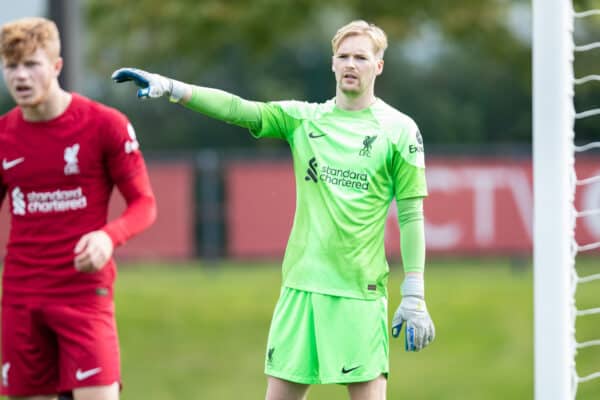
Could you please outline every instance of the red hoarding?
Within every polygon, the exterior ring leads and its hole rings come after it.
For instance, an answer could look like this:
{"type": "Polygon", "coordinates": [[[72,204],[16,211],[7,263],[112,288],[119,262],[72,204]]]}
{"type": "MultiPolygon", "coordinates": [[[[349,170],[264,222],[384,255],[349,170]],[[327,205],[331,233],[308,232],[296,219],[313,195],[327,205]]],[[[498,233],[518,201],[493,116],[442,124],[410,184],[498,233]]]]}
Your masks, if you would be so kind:
{"type": "MultiPolygon", "coordinates": [[[[532,245],[533,192],[532,187],[532,168],[530,160],[515,161],[508,159],[451,159],[429,158],[427,169],[429,195],[425,202],[426,235],[428,252],[432,254],[497,254],[530,253],[532,245]]],[[[228,254],[234,257],[282,257],[292,223],[295,204],[295,189],[291,162],[253,162],[231,163],[226,170],[226,213],[228,254]]],[[[576,234],[577,241],[581,244],[600,241],[600,215],[578,220],[576,234]]],[[[600,184],[578,187],[575,204],[578,210],[600,208],[600,184]]],[[[399,232],[396,216],[395,204],[392,204],[386,225],[386,251],[391,256],[399,256],[399,232]]],[[[577,163],[577,175],[582,178],[600,174],[600,162],[585,160],[577,163]]]]}
{"type": "MultiPolygon", "coordinates": [[[[118,259],[138,260],[159,259],[183,259],[192,257],[195,253],[194,224],[194,166],[187,163],[161,163],[155,162],[148,165],[149,174],[157,202],[158,213],[156,222],[146,231],[128,241],[125,245],[118,248],[115,253],[118,259]]],[[[3,257],[8,235],[9,227],[8,200],[4,199],[0,212],[0,253],[3,257]]],[[[114,218],[125,210],[125,204],[116,189],[111,199],[109,214],[109,220],[114,218]]]]}

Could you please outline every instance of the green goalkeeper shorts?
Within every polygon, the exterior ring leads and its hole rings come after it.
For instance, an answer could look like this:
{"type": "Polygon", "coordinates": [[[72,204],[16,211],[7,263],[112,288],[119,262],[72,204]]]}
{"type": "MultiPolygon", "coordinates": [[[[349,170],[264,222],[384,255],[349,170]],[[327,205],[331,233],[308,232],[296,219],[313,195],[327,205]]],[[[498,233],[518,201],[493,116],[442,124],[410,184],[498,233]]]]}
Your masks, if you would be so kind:
{"type": "Polygon", "coordinates": [[[387,320],[387,302],[385,298],[374,300],[366,300],[333,296],[287,288],[283,288],[275,309],[268,338],[265,366],[265,373],[270,376],[302,384],[320,384],[337,383],[342,384],[371,381],[381,375],[387,376],[389,369],[389,340],[387,320]]]}

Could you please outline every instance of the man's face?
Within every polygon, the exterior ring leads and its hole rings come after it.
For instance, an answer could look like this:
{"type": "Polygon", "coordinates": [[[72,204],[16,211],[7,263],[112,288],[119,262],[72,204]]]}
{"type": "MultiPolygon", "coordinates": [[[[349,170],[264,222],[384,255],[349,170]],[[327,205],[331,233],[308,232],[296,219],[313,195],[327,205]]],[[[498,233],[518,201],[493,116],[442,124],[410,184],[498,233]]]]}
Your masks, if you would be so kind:
{"type": "Polygon", "coordinates": [[[2,57],[4,79],[9,92],[19,107],[33,107],[37,106],[46,100],[51,87],[52,82],[57,78],[62,65],[62,60],[59,58],[52,61],[44,49],[39,48],[35,51],[19,60],[8,60],[2,57]]]}
{"type": "Polygon", "coordinates": [[[344,38],[332,58],[332,70],[334,71],[338,88],[345,94],[351,96],[358,96],[362,94],[369,88],[373,87],[376,76],[382,73],[383,67],[383,60],[378,57],[374,52],[372,40],[368,36],[362,35],[355,35],[344,38]]]}

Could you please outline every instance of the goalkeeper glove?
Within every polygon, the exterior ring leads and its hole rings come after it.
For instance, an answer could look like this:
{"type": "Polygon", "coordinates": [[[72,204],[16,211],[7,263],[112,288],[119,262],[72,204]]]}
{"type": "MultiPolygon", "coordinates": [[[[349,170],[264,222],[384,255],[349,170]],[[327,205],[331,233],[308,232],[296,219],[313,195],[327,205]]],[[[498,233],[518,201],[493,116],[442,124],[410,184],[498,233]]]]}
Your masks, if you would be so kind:
{"type": "Polygon", "coordinates": [[[136,85],[140,87],[137,92],[138,98],[157,98],[165,95],[169,95],[172,102],[179,102],[184,95],[186,90],[186,84],[157,74],[134,68],[122,68],[113,72],[111,77],[115,82],[120,83],[129,81],[133,81],[136,85]]]}
{"type": "Polygon", "coordinates": [[[401,302],[392,319],[392,337],[398,338],[405,323],[405,351],[420,351],[435,339],[435,328],[427,310],[424,298],[424,280],[420,277],[408,275],[405,279],[402,285],[401,289],[403,297],[401,302]]]}

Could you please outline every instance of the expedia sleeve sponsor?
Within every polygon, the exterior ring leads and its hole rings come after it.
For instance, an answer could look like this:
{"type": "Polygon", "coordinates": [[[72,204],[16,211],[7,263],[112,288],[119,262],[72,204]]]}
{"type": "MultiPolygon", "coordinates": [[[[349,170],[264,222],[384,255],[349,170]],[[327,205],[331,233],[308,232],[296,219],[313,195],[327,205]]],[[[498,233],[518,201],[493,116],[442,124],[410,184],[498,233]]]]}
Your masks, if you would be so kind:
{"type": "Polygon", "coordinates": [[[415,135],[416,143],[413,143],[409,145],[409,153],[415,153],[419,152],[420,153],[424,153],[424,149],[422,136],[419,129],[417,127],[415,135]]]}
{"type": "Polygon", "coordinates": [[[410,154],[420,152],[418,153],[423,153],[424,151],[424,147],[421,145],[415,145],[411,144],[410,146],[409,144],[409,152],[410,154]]]}
{"type": "MultiPolygon", "coordinates": [[[[87,199],[83,192],[82,188],[80,187],[70,190],[57,190],[49,192],[30,192],[25,195],[27,205],[21,203],[17,204],[13,203],[13,213],[19,215],[25,215],[24,209],[28,214],[74,211],[87,208],[87,199]]],[[[12,191],[18,190],[20,193],[20,188],[16,188],[12,191]]]]}
{"type": "Polygon", "coordinates": [[[406,141],[404,149],[402,153],[404,159],[411,164],[418,167],[423,168],[425,167],[423,138],[418,128],[415,125],[411,127],[411,131],[408,132],[406,136],[406,141]]]}

